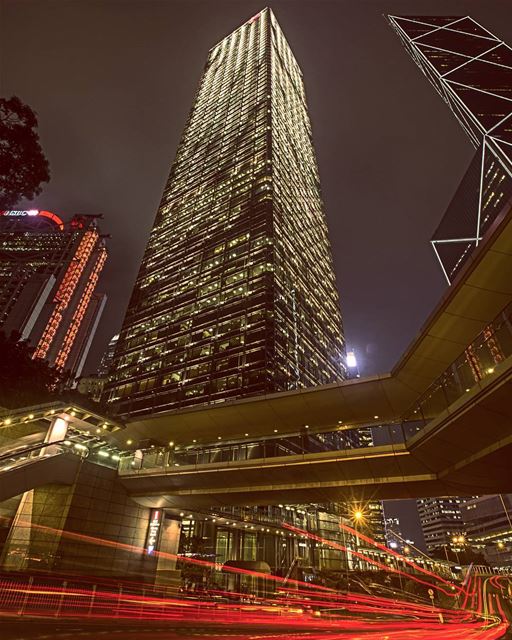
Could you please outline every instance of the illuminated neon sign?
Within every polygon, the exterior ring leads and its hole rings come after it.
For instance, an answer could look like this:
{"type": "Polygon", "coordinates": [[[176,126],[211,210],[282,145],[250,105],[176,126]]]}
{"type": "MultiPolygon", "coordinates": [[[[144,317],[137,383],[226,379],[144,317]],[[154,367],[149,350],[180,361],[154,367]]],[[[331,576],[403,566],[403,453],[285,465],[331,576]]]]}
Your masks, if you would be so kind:
{"type": "Polygon", "coordinates": [[[147,555],[151,555],[155,551],[158,541],[159,534],[161,523],[163,511],[160,509],[152,509],[150,516],[146,546],[146,551],[147,555]]]}
{"type": "Polygon", "coordinates": [[[42,210],[32,209],[30,210],[1,210],[0,215],[4,216],[13,217],[42,217],[47,218],[51,220],[63,231],[64,225],[63,220],[53,213],[48,211],[42,210]]]}
{"type": "Polygon", "coordinates": [[[16,217],[17,216],[36,216],[40,213],[39,212],[38,210],[4,210],[0,212],[1,215],[16,217]]]}

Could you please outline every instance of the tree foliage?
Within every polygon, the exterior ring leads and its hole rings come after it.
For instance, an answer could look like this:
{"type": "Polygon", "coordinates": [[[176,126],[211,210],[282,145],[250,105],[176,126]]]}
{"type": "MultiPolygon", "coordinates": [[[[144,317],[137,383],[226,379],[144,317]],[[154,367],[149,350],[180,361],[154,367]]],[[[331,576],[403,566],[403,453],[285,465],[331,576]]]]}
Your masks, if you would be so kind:
{"type": "Polygon", "coordinates": [[[0,332],[0,406],[11,408],[26,406],[51,401],[66,381],[67,376],[54,367],[50,366],[46,360],[31,358],[34,350],[27,341],[19,341],[20,335],[14,332],[8,337],[4,332],[0,332]]]}
{"type": "Polygon", "coordinates": [[[439,546],[434,548],[430,555],[434,558],[439,560],[446,561],[447,559],[451,562],[464,565],[468,565],[473,562],[473,563],[481,565],[488,565],[482,553],[469,547],[466,547],[455,553],[450,547],[439,546]]]}
{"type": "Polygon", "coordinates": [[[36,130],[38,123],[36,115],[32,109],[17,97],[0,98],[0,209],[10,209],[22,198],[32,199],[42,191],[41,183],[50,181],[49,166],[39,143],[39,137],[36,130]]]}
{"type": "MultiPolygon", "coordinates": [[[[180,542],[180,549],[179,553],[188,555],[198,559],[208,558],[206,544],[205,540],[200,536],[192,536],[189,538],[182,536],[180,542]]],[[[203,576],[208,577],[210,571],[203,566],[185,562],[180,564],[181,576],[183,582],[186,586],[199,585],[203,585],[203,576]]]]}

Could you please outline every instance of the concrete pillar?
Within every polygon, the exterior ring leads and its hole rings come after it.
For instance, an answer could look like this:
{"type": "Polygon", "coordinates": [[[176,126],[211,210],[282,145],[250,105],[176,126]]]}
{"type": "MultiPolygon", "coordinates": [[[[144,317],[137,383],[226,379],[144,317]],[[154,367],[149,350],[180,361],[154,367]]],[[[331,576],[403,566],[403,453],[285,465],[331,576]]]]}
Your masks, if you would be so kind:
{"type": "MultiPolygon", "coordinates": [[[[63,441],[66,437],[69,425],[67,421],[60,417],[54,417],[45,436],[44,442],[50,444],[63,441]]],[[[52,450],[57,448],[49,446],[41,449],[39,455],[44,456],[52,453],[52,450]]]]}
{"type": "Polygon", "coordinates": [[[181,528],[181,521],[171,519],[164,517],[160,537],[158,549],[159,553],[155,579],[155,584],[179,585],[181,572],[176,569],[176,554],[178,553],[181,528]],[[165,557],[168,553],[173,557],[165,557]]]}
{"type": "Polygon", "coordinates": [[[69,424],[66,420],[60,417],[55,417],[52,421],[50,426],[47,432],[44,442],[47,443],[52,443],[61,441],[65,439],[66,437],[69,424]]]}
{"type": "MultiPolygon", "coordinates": [[[[20,500],[7,537],[0,562],[2,568],[10,570],[27,570],[30,566],[30,560],[34,543],[44,546],[45,550],[44,558],[50,564],[44,565],[42,561],[37,566],[50,570],[53,565],[53,558],[60,540],[60,530],[64,525],[69,506],[71,487],[40,487],[28,491],[23,494],[20,500]],[[43,517],[46,512],[54,516],[58,512],[59,526],[55,527],[55,521],[51,520],[54,529],[53,533],[47,533],[43,530],[33,529],[32,524],[48,524],[43,517]],[[42,510],[43,503],[46,511],[42,510]]],[[[44,456],[52,453],[52,443],[59,442],[66,438],[69,423],[61,417],[54,417],[43,440],[50,445],[32,454],[34,456],[44,456]]]]}

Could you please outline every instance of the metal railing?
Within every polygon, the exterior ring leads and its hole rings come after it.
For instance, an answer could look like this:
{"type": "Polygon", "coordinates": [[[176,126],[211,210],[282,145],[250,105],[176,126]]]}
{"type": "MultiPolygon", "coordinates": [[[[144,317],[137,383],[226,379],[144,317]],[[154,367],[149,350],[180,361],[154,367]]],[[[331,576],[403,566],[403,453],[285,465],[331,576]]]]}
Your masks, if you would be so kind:
{"type": "Polygon", "coordinates": [[[14,440],[12,448],[0,455],[0,473],[12,470],[24,465],[36,463],[42,459],[70,453],[84,458],[89,458],[92,462],[115,469],[119,460],[119,456],[101,455],[102,450],[101,447],[93,447],[84,436],[78,435],[73,435],[63,440],[52,442],[40,442],[26,446],[17,446],[14,440]]]}
{"type": "Polygon", "coordinates": [[[294,436],[269,438],[235,443],[178,449],[171,447],[155,447],[143,450],[138,450],[122,455],[118,469],[120,475],[130,475],[157,469],[166,472],[176,471],[181,467],[186,467],[225,463],[233,463],[252,460],[266,460],[286,456],[302,456],[327,452],[371,448],[376,444],[399,444],[404,442],[404,434],[400,424],[387,424],[368,427],[347,429],[317,434],[305,432],[294,436]]]}
{"type": "Polygon", "coordinates": [[[36,463],[44,458],[54,457],[66,453],[72,453],[82,457],[86,457],[86,452],[80,447],[67,446],[64,441],[49,443],[41,443],[27,447],[20,448],[16,448],[11,451],[0,456],[0,474],[6,472],[16,469],[22,466],[36,463]]]}
{"type": "Polygon", "coordinates": [[[247,441],[176,449],[172,447],[158,447],[122,454],[118,468],[120,475],[130,475],[158,469],[163,473],[178,471],[178,467],[190,467],[211,464],[240,462],[246,460],[267,460],[275,457],[305,455],[326,452],[348,451],[367,448],[376,445],[393,445],[402,444],[425,427],[430,422],[485,379],[498,374],[509,365],[508,359],[512,354],[512,304],[509,304],[477,337],[453,363],[447,368],[402,417],[389,424],[336,428],[332,431],[318,434],[302,430],[300,434],[247,441]]]}
{"type": "MultiPolygon", "coordinates": [[[[171,617],[180,603],[171,599],[177,593],[177,588],[161,587],[125,582],[116,583],[100,579],[96,581],[70,577],[67,578],[35,575],[5,574],[0,577],[0,615],[9,616],[100,619],[107,618],[148,619],[171,617]]],[[[187,601],[183,600],[183,605],[187,606],[187,601]]]]}
{"type": "Polygon", "coordinates": [[[414,425],[412,433],[422,428],[431,420],[437,417],[451,405],[469,392],[483,380],[499,373],[509,364],[505,362],[512,354],[512,302],[485,328],[465,350],[435,381],[403,416],[403,423],[414,425]]]}

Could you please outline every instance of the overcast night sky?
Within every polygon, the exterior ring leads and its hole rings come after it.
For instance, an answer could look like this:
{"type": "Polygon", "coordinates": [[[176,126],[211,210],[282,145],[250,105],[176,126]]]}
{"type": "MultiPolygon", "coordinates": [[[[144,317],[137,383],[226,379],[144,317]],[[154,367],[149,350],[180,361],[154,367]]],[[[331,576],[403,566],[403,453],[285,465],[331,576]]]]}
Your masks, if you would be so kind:
{"type": "MultiPolygon", "coordinates": [[[[348,347],[356,349],[364,376],[389,370],[420,328],[446,286],[428,242],[472,156],[473,148],[450,111],[411,60],[382,14],[470,15],[504,40],[512,44],[512,3],[508,0],[278,0],[269,2],[303,70],[342,305],[348,347]]],[[[4,0],[0,1],[1,95],[17,95],[37,112],[42,146],[50,162],[52,180],[30,206],[51,210],[68,219],[74,213],[103,213],[102,231],[111,234],[109,257],[100,286],[108,295],[107,306],[87,365],[93,371],[110,337],[119,330],[165,181],[193,100],[208,52],[213,45],[265,6],[265,0],[168,0],[84,1],[4,0]]]]}

